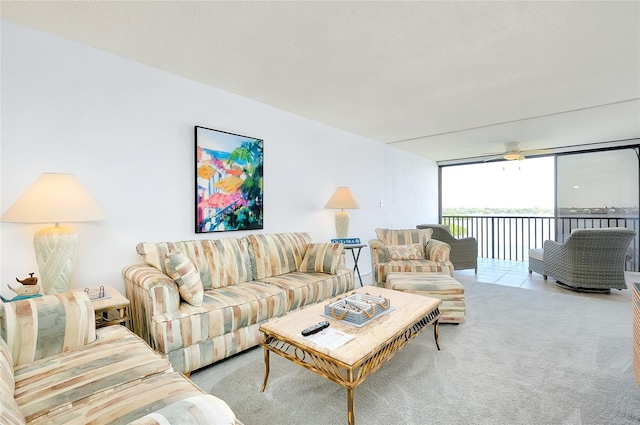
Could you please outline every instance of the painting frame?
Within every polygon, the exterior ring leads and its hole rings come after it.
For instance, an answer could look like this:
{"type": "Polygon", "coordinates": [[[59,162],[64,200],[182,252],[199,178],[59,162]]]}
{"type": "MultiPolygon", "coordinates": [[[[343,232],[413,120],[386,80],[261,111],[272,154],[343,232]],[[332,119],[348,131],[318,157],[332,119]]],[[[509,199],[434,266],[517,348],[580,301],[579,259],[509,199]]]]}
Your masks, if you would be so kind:
{"type": "Polygon", "coordinates": [[[261,139],[195,125],[194,130],[195,152],[195,233],[204,233],[263,229],[264,169],[264,140],[261,139]]]}

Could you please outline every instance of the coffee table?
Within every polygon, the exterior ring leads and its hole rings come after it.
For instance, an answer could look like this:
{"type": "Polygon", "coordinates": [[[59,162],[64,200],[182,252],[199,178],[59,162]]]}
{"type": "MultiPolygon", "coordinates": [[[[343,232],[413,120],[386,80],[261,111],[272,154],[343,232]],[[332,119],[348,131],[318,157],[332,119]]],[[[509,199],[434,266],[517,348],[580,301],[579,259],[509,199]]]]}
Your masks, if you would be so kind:
{"type": "Polygon", "coordinates": [[[377,370],[426,327],[433,324],[436,347],[440,350],[438,338],[438,320],[440,316],[439,306],[442,300],[370,286],[366,286],[349,293],[365,293],[390,299],[392,311],[371,320],[361,328],[323,315],[325,305],[344,296],[320,303],[272,320],[261,326],[260,330],[264,335],[264,341],[259,344],[264,348],[265,376],[261,391],[265,390],[269,374],[269,353],[273,352],[330,380],[334,381],[347,389],[348,424],[353,425],[355,421],[354,408],[354,390],[371,374],[377,370]],[[300,334],[303,329],[323,320],[330,322],[330,327],[356,336],[352,340],[334,350],[330,350],[314,343],[300,334]]]}

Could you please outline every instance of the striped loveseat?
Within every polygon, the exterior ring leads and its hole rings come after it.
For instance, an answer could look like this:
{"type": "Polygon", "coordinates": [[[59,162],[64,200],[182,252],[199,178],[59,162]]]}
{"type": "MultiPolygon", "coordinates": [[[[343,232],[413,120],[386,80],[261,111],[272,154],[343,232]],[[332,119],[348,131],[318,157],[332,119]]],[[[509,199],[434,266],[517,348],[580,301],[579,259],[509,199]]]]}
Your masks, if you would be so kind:
{"type": "Polygon", "coordinates": [[[68,292],[0,304],[0,425],[34,424],[130,424],[144,425],[197,424],[239,424],[230,408],[221,400],[204,392],[183,375],[174,371],[168,361],[157,354],[143,340],[121,325],[96,329],[93,306],[84,292],[68,292]]]}
{"type": "Polygon", "coordinates": [[[454,267],[450,259],[450,246],[444,242],[432,239],[432,229],[387,229],[375,228],[377,238],[369,241],[372,265],[373,282],[377,285],[383,287],[388,274],[402,272],[425,272],[447,274],[453,278],[454,267]]]}
{"type": "Polygon", "coordinates": [[[281,233],[277,234],[252,234],[239,238],[151,243],[139,243],[136,249],[146,263],[125,267],[123,271],[126,292],[131,304],[134,331],[171,362],[175,370],[185,373],[198,369],[254,346],[263,339],[258,327],[270,319],[352,290],[354,286],[353,271],[344,267],[343,244],[312,243],[309,233],[281,233]],[[185,290],[185,280],[194,284],[195,289],[185,290]]]}

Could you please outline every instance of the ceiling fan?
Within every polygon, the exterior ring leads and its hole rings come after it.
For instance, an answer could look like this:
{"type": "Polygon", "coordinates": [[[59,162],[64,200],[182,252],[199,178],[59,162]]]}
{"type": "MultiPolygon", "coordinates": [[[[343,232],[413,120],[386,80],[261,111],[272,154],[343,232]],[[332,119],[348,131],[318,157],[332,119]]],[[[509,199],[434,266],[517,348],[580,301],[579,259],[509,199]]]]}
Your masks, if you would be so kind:
{"type": "Polygon", "coordinates": [[[527,150],[522,150],[518,142],[510,142],[505,144],[505,152],[499,155],[494,156],[485,160],[484,162],[492,161],[497,159],[512,160],[522,160],[526,159],[524,155],[531,155],[547,153],[550,151],[545,149],[527,150]]]}

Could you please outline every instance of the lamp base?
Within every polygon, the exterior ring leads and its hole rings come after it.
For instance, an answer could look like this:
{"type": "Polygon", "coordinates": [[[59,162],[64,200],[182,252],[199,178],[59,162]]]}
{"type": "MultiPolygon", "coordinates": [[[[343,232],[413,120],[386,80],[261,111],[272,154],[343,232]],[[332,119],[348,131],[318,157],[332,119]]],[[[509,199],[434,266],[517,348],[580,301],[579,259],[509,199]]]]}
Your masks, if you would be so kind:
{"type": "Polygon", "coordinates": [[[45,295],[49,294],[53,294],[70,291],[71,286],[71,276],[74,268],[78,244],[78,235],[71,228],[56,226],[40,230],[34,235],[34,247],[37,262],[40,274],[40,281],[45,295]]]}
{"type": "Polygon", "coordinates": [[[335,217],[336,235],[338,239],[347,238],[348,236],[349,221],[350,217],[349,213],[344,211],[337,211],[335,217]]]}

